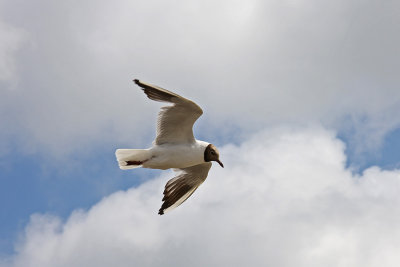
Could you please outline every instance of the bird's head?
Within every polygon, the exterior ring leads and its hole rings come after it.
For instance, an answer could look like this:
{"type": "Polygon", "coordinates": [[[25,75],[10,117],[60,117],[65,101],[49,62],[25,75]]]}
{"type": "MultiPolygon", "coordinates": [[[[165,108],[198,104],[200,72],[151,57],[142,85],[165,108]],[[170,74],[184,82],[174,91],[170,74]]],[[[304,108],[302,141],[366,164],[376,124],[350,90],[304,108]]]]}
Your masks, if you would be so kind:
{"type": "Polygon", "coordinates": [[[214,145],[210,144],[206,147],[204,154],[204,160],[207,162],[214,161],[218,162],[221,167],[224,167],[223,163],[219,160],[219,152],[217,148],[214,145]]]}

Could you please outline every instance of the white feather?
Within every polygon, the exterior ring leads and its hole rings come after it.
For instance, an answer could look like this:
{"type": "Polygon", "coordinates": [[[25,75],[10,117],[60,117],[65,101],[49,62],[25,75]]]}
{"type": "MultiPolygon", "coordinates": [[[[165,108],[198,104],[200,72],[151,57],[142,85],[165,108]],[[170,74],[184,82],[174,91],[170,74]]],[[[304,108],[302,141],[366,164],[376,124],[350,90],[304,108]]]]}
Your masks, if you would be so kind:
{"type": "Polygon", "coordinates": [[[142,165],[127,165],[127,161],[140,161],[142,162],[150,159],[151,157],[151,152],[147,149],[117,149],[115,153],[120,169],[127,170],[125,169],[130,169],[142,167],[142,165]]]}

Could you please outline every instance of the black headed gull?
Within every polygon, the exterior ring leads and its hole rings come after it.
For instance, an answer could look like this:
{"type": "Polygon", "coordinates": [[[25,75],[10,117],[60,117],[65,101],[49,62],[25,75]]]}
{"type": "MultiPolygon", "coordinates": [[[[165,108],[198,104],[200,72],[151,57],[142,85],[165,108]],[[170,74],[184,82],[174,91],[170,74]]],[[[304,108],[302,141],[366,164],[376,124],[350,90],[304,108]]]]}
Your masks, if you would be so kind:
{"type": "Polygon", "coordinates": [[[139,167],[157,169],[166,169],[173,168],[178,172],[177,176],[169,180],[165,186],[163,203],[159,211],[160,215],[182,204],[205,180],[211,167],[211,161],[217,161],[221,167],[225,167],[219,159],[219,152],[215,146],[207,142],[196,140],[194,137],[192,128],[195,122],[203,113],[202,109],[194,102],[165,89],[135,79],[134,82],[140,86],[149,99],[162,102],[168,102],[174,104],[162,107],[158,117],[157,126],[156,137],[151,148],[147,149],[117,149],[115,154],[121,169],[131,169],[139,167]]]}

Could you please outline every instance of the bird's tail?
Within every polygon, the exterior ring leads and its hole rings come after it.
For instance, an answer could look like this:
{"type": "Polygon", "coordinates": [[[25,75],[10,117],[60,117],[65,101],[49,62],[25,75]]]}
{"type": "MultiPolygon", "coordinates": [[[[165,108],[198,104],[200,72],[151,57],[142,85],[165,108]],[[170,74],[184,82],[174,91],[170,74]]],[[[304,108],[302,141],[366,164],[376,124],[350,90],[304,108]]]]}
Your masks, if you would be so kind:
{"type": "Polygon", "coordinates": [[[151,152],[147,149],[117,149],[115,153],[120,169],[126,170],[127,169],[131,169],[135,168],[142,167],[143,163],[150,159],[151,157],[151,152]]]}

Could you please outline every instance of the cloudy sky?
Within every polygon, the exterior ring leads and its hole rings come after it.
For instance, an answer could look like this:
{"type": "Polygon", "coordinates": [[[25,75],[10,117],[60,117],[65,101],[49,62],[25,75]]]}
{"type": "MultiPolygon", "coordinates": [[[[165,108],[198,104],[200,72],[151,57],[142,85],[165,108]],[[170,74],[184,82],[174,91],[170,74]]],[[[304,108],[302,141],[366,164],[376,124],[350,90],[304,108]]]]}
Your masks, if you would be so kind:
{"type": "Polygon", "coordinates": [[[399,1],[357,0],[317,1],[310,0],[186,1],[135,0],[101,1],[0,0],[0,266],[323,266],[399,266],[400,262],[400,151],[400,5],[399,1]],[[114,157],[115,148],[144,148],[150,146],[155,134],[155,121],[160,104],[150,101],[132,82],[133,77],[159,85],[196,101],[205,111],[195,126],[195,137],[211,142],[219,147],[225,167],[213,166],[206,181],[186,203],[164,216],[156,215],[161,203],[163,186],[174,173],[140,169],[120,171],[114,157]]]}

